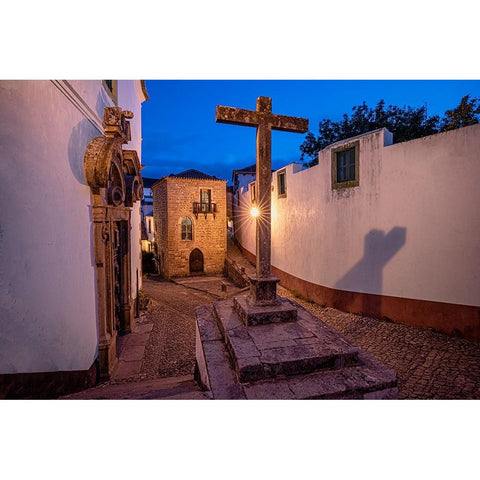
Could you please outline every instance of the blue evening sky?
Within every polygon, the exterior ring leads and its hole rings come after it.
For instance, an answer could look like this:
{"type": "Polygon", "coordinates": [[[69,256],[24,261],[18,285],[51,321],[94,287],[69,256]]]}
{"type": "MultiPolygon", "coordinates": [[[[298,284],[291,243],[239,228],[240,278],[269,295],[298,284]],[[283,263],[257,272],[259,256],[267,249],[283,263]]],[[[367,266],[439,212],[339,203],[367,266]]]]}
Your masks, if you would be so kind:
{"type": "MultiPolygon", "coordinates": [[[[480,97],[480,81],[475,80],[242,80],[147,80],[146,84],[150,100],[142,105],[142,119],[143,137],[142,156],[145,167],[142,173],[144,177],[156,178],[194,168],[226,180],[231,180],[232,170],[243,168],[255,162],[255,128],[215,123],[215,106],[222,105],[255,110],[257,96],[272,97],[272,113],[308,118],[309,130],[318,135],[318,122],[325,118],[340,120],[343,113],[352,114],[352,106],[361,104],[364,99],[371,108],[383,97],[387,105],[418,107],[427,104],[429,115],[438,114],[442,117],[446,109],[456,107],[463,95],[469,94],[480,97]]],[[[272,134],[272,168],[277,169],[300,158],[299,148],[306,135],[275,131],[272,134]]]]}

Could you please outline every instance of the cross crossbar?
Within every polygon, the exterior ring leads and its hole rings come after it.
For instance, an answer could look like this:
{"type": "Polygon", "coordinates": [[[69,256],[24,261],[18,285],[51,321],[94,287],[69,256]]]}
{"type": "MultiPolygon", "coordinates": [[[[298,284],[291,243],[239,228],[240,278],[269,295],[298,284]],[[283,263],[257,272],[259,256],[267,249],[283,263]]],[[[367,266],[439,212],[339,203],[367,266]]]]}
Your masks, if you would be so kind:
{"type": "Polygon", "coordinates": [[[284,131],[298,133],[305,133],[308,129],[308,119],[296,117],[274,114],[269,111],[255,111],[230,107],[220,106],[216,106],[216,122],[230,124],[257,127],[262,125],[274,130],[284,131]]]}

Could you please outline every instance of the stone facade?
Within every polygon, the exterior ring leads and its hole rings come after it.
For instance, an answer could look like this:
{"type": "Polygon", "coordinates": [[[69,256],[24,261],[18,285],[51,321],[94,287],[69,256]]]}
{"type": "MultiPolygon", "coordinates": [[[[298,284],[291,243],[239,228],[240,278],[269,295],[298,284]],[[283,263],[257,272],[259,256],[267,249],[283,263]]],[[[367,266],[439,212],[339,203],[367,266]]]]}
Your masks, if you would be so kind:
{"type": "Polygon", "coordinates": [[[192,176],[191,171],[187,171],[185,176],[181,174],[164,177],[152,186],[157,250],[159,260],[160,272],[164,277],[186,276],[195,273],[217,274],[223,272],[226,255],[226,181],[197,172],[192,176]],[[191,236],[185,231],[182,240],[182,220],[187,218],[191,223],[191,236]],[[201,190],[210,190],[210,204],[201,204],[201,190]]]}

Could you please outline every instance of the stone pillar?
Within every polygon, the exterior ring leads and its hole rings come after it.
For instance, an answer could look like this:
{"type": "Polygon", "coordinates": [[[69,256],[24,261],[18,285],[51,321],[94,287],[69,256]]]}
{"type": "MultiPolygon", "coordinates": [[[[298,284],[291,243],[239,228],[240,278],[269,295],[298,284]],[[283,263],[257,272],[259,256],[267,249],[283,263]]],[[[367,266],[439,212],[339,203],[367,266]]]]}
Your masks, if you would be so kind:
{"type": "MultiPolygon", "coordinates": [[[[259,124],[257,128],[256,143],[256,189],[258,201],[259,215],[256,219],[256,277],[250,277],[250,301],[255,305],[272,305],[277,303],[276,288],[279,279],[271,275],[271,127],[267,124],[259,124]]],[[[256,106],[259,113],[271,112],[271,98],[265,97],[258,97],[256,106]]]]}
{"type": "Polygon", "coordinates": [[[271,133],[270,129],[266,126],[260,125],[257,130],[257,154],[256,177],[256,190],[258,197],[258,205],[260,213],[256,220],[256,275],[260,278],[267,278],[270,276],[271,248],[271,160],[270,155],[271,133]]]}
{"type": "MultiPolygon", "coordinates": [[[[109,324],[110,316],[110,309],[108,303],[110,298],[109,289],[110,263],[108,259],[109,244],[111,240],[111,234],[107,218],[107,208],[100,206],[93,206],[92,211],[93,220],[94,252],[96,268],[98,321],[99,333],[98,357],[100,374],[101,380],[108,380],[118,360],[116,353],[116,331],[112,329],[109,324]]],[[[94,201],[98,200],[99,196],[93,195],[94,201]]]]}

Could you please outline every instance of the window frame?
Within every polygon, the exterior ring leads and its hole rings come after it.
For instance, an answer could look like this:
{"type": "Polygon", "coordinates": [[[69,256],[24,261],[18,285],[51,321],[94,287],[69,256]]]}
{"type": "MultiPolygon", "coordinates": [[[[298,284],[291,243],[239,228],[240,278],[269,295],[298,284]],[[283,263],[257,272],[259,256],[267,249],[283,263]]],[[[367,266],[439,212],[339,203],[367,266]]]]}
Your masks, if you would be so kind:
{"type": "Polygon", "coordinates": [[[181,240],[184,241],[193,241],[193,220],[188,216],[184,216],[186,217],[182,217],[181,222],[180,220],[181,240]],[[190,225],[190,238],[188,238],[188,230],[186,230],[185,235],[185,239],[184,237],[183,226],[186,219],[190,221],[189,227],[190,225]]]}
{"type": "Polygon", "coordinates": [[[277,172],[277,189],[278,191],[277,198],[283,198],[287,197],[287,194],[286,169],[282,169],[277,172]],[[281,191],[281,183],[280,179],[283,175],[284,180],[283,183],[284,188],[284,192],[282,194],[281,191]]]}
{"type": "Polygon", "coordinates": [[[337,147],[331,150],[331,173],[332,189],[337,189],[350,188],[354,187],[359,186],[359,148],[360,142],[356,141],[354,142],[350,142],[337,147]],[[337,182],[337,166],[338,158],[337,156],[339,153],[347,151],[352,149],[356,150],[355,151],[355,179],[341,182],[337,182]]]}
{"type": "Polygon", "coordinates": [[[212,188],[202,187],[200,189],[200,211],[201,213],[210,212],[212,203],[212,188]],[[208,192],[208,203],[203,202],[203,194],[204,190],[208,192]],[[206,204],[206,208],[202,207],[206,204]]]}
{"type": "Polygon", "coordinates": [[[118,89],[117,80],[102,80],[102,84],[105,90],[109,96],[116,106],[118,106],[118,89]],[[109,81],[113,82],[112,83],[112,88],[110,88],[107,82],[109,81]]]}

